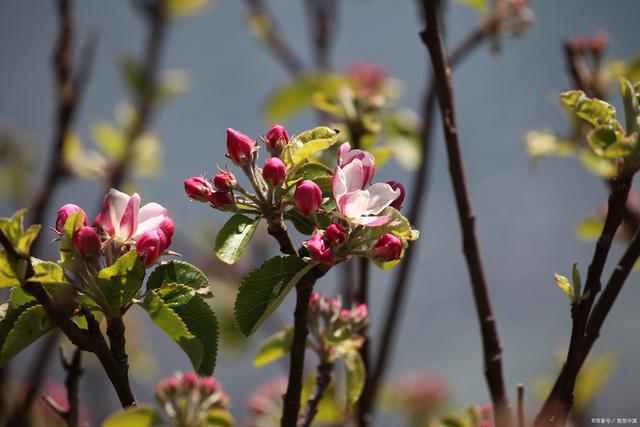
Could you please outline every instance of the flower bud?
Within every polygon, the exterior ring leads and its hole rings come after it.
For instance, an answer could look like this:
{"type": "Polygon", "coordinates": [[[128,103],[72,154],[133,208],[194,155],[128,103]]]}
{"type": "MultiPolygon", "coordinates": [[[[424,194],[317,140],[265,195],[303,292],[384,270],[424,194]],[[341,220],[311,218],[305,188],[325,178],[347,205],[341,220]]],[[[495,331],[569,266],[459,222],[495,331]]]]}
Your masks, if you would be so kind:
{"type": "Polygon", "coordinates": [[[323,236],[319,234],[316,234],[309,239],[306,243],[306,246],[311,256],[315,261],[329,264],[333,263],[333,253],[330,246],[327,245],[323,236]]]}
{"type": "Polygon", "coordinates": [[[405,191],[404,187],[400,182],[394,181],[387,181],[387,185],[388,183],[394,191],[398,189],[400,190],[400,195],[389,205],[392,207],[398,210],[400,210],[402,206],[403,202],[405,198],[405,191]]]}
{"type": "Polygon", "coordinates": [[[216,379],[211,376],[200,377],[200,385],[201,393],[206,396],[210,395],[216,392],[218,388],[218,385],[216,379]]]}
{"type": "Polygon", "coordinates": [[[270,129],[265,140],[266,147],[268,152],[274,157],[278,157],[281,155],[285,145],[289,143],[289,137],[286,128],[283,126],[278,124],[274,124],[270,129]]]}
{"type": "Polygon", "coordinates": [[[83,257],[92,256],[96,257],[100,255],[101,241],[97,232],[94,228],[84,225],[75,232],[72,238],[72,242],[77,252],[83,257]]]}
{"type": "Polygon", "coordinates": [[[168,246],[167,239],[163,231],[159,228],[144,232],[141,236],[136,239],[135,246],[136,250],[143,259],[145,266],[150,266],[160,257],[168,246]]]}
{"type": "Polygon", "coordinates": [[[166,240],[166,247],[170,246],[175,229],[175,226],[173,221],[170,217],[166,216],[162,221],[159,226],[159,229],[164,233],[166,240]]]}
{"type": "Polygon", "coordinates": [[[214,191],[209,195],[208,200],[211,206],[217,209],[222,210],[226,210],[234,205],[234,200],[233,193],[231,192],[214,191]]]}
{"type": "Polygon", "coordinates": [[[218,174],[213,178],[213,183],[216,190],[221,191],[232,191],[236,184],[236,178],[232,173],[228,171],[224,171],[220,170],[218,174]]]}
{"type": "Polygon", "coordinates": [[[294,196],[295,205],[300,211],[302,213],[307,216],[311,215],[318,210],[322,202],[322,192],[319,186],[314,182],[310,180],[302,180],[297,186],[294,196]]]}
{"type": "Polygon", "coordinates": [[[281,185],[284,181],[286,173],[286,167],[280,159],[276,157],[273,157],[267,161],[263,167],[262,174],[266,181],[268,181],[272,186],[277,187],[281,185]]]}
{"type": "Polygon", "coordinates": [[[368,316],[368,308],[366,304],[359,304],[355,309],[354,317],[356,321],[360,321],[364,319],[368,316]]]}
{"type": "Polygon", "coordinates": [[[228,152],[227,155],[237,166],[242,166],[249,164],[252,160],[254,151],[257,149],[256,144],[250,137],[240,132],[230,128],[227,128],[227,148],[228,152]]]}
{"type": "Polygon", "coordinates": [[[188,372],[183,374],[182,379],[182,384],[186,390],[193,390],[198,386],[199,380],[198,376],[196,373],[192,372],[188,372]]]}
{"type": "Polygon", "coordinates": [[[383,262],[394,261],[400,259],[403,247],[402,242],[399,238],[390,233],[382,234],[374,246],[374,258],[378,261],[383,262]]]}
{"type": "Polygon", "coordinates": [[[314,307],[315,308],[319,303],[321,299],[322,298],[320,293],[319,292],[315,292],[310,296],[309,303],[310,307],[314,307]]]}
{"type": "Polygon", "coordinates": [[[184,188],[187,195],[190,199],[202,202],[206,202],[208,197],[211,193],[210,184],[202,177],[198,177],[187,178],[184,182],[184,188]]]}
{"type": "Polygon", "coordinates": [[[69,216],[79,211],[83,212],[83,226],[87,226],[88,222],[87,217],[83,210],[78,206],[74,204],[66,204],[58,210],[55,228],[57,231],[62,232],[64,228],[66,222],[69,216]]]}
{"type": "Polygon", "coordinates": [[[344,323],[349,323],[351,320],[351,314],[349,310],[343,309],[340,312],[339,317],[340,321],[344,323]]]}
{"type": "Polygon", "coordinates": [[[343,244],[346,240],[346,231],[343,226],[337,223],[331,223],[325,231],[325,237],[333,244],[343,244]]]}

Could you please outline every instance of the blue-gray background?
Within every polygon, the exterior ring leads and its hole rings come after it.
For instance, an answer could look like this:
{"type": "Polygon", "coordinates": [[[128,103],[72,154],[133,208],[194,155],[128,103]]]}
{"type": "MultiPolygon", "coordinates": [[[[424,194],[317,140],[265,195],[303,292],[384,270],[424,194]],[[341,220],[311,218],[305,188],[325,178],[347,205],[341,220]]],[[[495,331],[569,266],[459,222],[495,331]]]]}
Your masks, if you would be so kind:
{"type": "MultiPolygon", "coordinates": [[[[628,58],[638,50],[636,29],[640,8],[638,1],[563,0],[535,2],[536,22],[525,38],[505,41],[501,56],[492,56],[485,45],[469,57],[454,75],[461,138],[470,191],[478,217],[478,234],[503,343],[506,379],[511,390],[521,381],[531,389],[535,378],[551,371],[553,350],[566,343],[570,326],[568,301],[553,284],[553,272],[567,273],[575,260],[586,269],[593,247],[574,238],[574,224],[605,200],[604,185],[572,160],[544,160],[534,169],[521,148],[524,132],[536,128],[564,129],[564,120],[554,104],[553,93],[569,88],[561,44],[566,37],[605,29],[611,36],[610,57],[628,58]]],[[[201,205],[190,204],[182,193],[182,179],[214,168],[223,161],[225,127],[234,127],[252,135],[266,131],[261,106],[272,89],[287,80],[287,75],[247,30],[244,1],[219,0],[209,13],[177,22],[172,28],[163,61],[164,68],[184,68],[190,73],[192,89],[155,116],[154,125],[166,143],[164,172],[158,180],[137,182],[144,201],[156,200],[168,207],[183,235],[192,234],[198,223],[221,223],[223,217],[201,205]]],[[[411,249],[418,252],[391,373],[422,369],[441,372],[451,382],[460,403],[488,401],[482,370],[479,333],[461,248],[460,238],[442,141],[438,130],[427,209],[422,220],[422,237],[411,249]]],[[[49,150],[53,123],[52,76],[49,60],[57,27],[52,1],[28,0],[4,0],[0,5],[0,120],[28,134],[40,178],[49,150]]],[[[403,103],[417,110],[427,75],[427,56],[417,34],[420,29],[419,11],[413,1],[371,0],[348,0],[340,2],[337,38],[331,55],[334,68],[341,69],[355,57],[377,62],[406,85],[403,103]]],[[[126,98],[114,63],[124,52],[139,55],[143,44],[144,26],[127,1],[76,1],[76,13],[81,36],[96,25],[101,31],[97,59],[76,128],[84,135],[95,121],[113,118],[114,107],[126,98]]],[[[637,407],[639,387],[638,275],[632,275],[607,323],[596,349],[615,348],[619,358],[618,371],[597,399],[594,414],[605,417],[640,416],[637,407]]],[[[243,419],[245,397],[257,384],[281,372],[281,365],[255,370],[251,363],[253,347],[239,355],[222,350],[216,373],[234,400],[234,414],[243,419]]],[[[309,62],[311,55],[302,2],[275,0],[270,2],[294,48],[309,62]]],[[[49,217],[52,223],[55,207],[73,201],[94,210],[101,188],[97,184],[75,181],[57,193],[49,217]]],[[[162,367],[159,376],[190,367],[180,349],[149,326],[151,340],[162,367]]],[[[449,39],[453,45],[474,26],[477,17],[468,9],[454,4],[449,11],[449,39]]],[[[376,272],[372,286],[373,328],[377,330],[393,273],[376,272]]],[[[409,174],[393,163],[381,170],[379,179],[409,180],[409,174]]],[[[289,123],[293,133],[314,125],[312,115],[289,123]]],[[[8,215],[14,207],[2,201],[1,215],[8,215]]],[[[91,382],[101,377],[91,376],[85,383],[85,391],[95,390],[91,382]]],[[[138,386],[137,392],[149,400],[148,386],[138,386]]],[[[108,390],[101,395],[116,408],[116,403],[108,390]]],[[[611,259],[617,259],[622,248],[615,246],[611,259]]],[[[331,278],[319,285],[332,290],[331,278]]],[[[528,402],[532,412],[537,405],[532,398],[528,402]]]]}

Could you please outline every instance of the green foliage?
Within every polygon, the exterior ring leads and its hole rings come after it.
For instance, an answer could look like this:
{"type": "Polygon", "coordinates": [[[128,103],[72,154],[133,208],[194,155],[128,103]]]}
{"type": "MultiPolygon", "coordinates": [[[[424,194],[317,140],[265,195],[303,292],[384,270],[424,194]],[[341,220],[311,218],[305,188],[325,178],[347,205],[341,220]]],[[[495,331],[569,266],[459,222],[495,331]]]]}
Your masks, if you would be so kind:
{"type": "Polygon", "coordinates": [[[53,326],[44,309],[34,298],[29,295],[19,287],[15,287],[11,291],[10,299],[0,307],[0,367],[3,366],[11,359],[51,329],[53,326]]]}
{"type": "Polygon", "coordinates": [[[586,217],[580,221],[576,227],[576,233],[579,239],[586,241],[593,241],[597,240],[600,236],[604,226],[604,222],[602,218],[598,217],[586,217]]]}
{"type": "Polygon", "coordinates": [[[525,148],[529,156],[536,160],[542,157],[553,155],[556,156],[570,156],[574,154],[576,150],[574,142],[560,138],[551,131],[529,131],[525,137],[525,148]]]}
{"type": "Polygon", "coordinates": [[[124,409],[110,416],[103,422],[102,427],[149,427],[158,426],[163,424],[162,420],[153,407],[146,405],[138,407],[132,407],[124,409]]]}
{"type": "Polygon", "coordinates": [[[234,264],[241,256],[254,233],[260,221],[261,217],[252,219],[240,214],[235,214],[224,225],[217,235],[215,242],[215,251],[218,258],[222,261],[228,264],[234,264]]]}
{"type": "Polygon", "coordinates": [[[292,209],[287,211],[283,215],[284,219],[291,221],[297,231],[304,235],[311,235],[314,231],[316,224],[312,218],[306,216],[301,213],[296,209],[292,209]]]}
{"type": "Polygon", "coordinates": [[[225,410],[221,409],[211,409],[208,414],[205,423],[205,427],[231,427],[235,426],[233,418],[229,412],[225,410]]]}
{"type": "Polygon", "coordinates": [[[311,156],[320,151],[325,150],[338,142],[339,131],[326,127],[322,126],[304,132],[292,138],[286,147],[284,155],[285,163],[290,166],[294,166],[305,160],[309,159],[311,156]]]}
{"type": "Polygon", "coordinates": [[[359,352],[356,347],[347,347],[343,352],[342,358],[344,360],[346,372],[346,396],[347,406],[351,406],[357,402],[361,394],[364,387],[366,374],[364,364],[359,352]]]}
{"type": "Polygon", "coordinates": [[[173,283],[166,285],[148,292],[142,304],[154,323],[183,349],[189,358],[196,372],[200,374],[209,375],[213,372],[216,362],[218,338],[218,321],[212,310],[196,290],[186,285],[173,283]]]}
{"type": "Polygon", "coordinates": [[[131,302],[136,293],[141,287],[145,273],[145,269],[143,264],[135,250],[132,250],[119,258],[114,264],[99,271],[96,280],[98,286],[105,299],[106,307],[102,307],[106,310],[107,317],[120,317],[121,313],[121,307],[131,302]]]}
{"type": "Polygon", "coordinates": [[[485,12],[487,8],[487,1],[485,0],[457,0],[455,1],[459,3],[469,7],[480,13],[485,12]]]}
{"type": "Polygon", "coordinates": [[[60,265],[57,262],[43,261],[33,258],[32,259],[34,270],[34,275],[27,281],[36,282],[45,285],[63,285],[68,284],[67,278],[65,276],[64,271],[60,265]]]}
{"type": "Polygon", "coordinates": [[[40,225],[33,225],[24,230],[23,221],[25,210],[21,209],[9,218],[0,218],[0,229],[17,253],[18,257],[11,255],[2,247],[0,247],[0,288],[7,287],[16,286],[20,284],[25,280],[29,260],[29,256],[30,247],[40,231],[40,225]]]}
{"type": "Polygon", "coordinates": [[[301,163],[289,169],[285,178],[285,190],[292,188],[299,182],[303,180],[312,180],[318,184],[323,191],[322,193],[331,192],[331,183],[333,171],[323,164],[315,162],[310,162],[308,163],[301,163]]]}
{"type": "Polygon", "coordinates": [[[577,263],[574,263],[572,267],[572,277],[573,283],[570,282],[569,279],[564,276],[558,274],[554,274],[556,285],[569,297],[573,304],[578,304],[582,299],[586,299],[589,295],[589,290],[583,295],[581,290],[582,284],[581,278],[579,272],[577,268],[577,263]]]}
{"type": "Polygon", "coordinates": [[[209,287],[208,280],[205,274],[198,268],[186,262],[177,260],[172,260],[157,267],[151,274],[147,282],[147,290],[151,290],[159,288],[164,285],[173,283],[177,283],[188,286],[196,290],[209,287]]]}
{"type": "Polygon", "coordinates": [[[290,352],[291,347],[293,340],[293,328],[289,327],[272,335],[263,342],[254,359],[254,367],[261,367],[274,361],[284,356],[290,352]]]}
{"type": "Polygon", "coordinates": [[[297,283],[313,266],[296,256],[278,256],[268,260],[258,269],[245,276],[242,282],[237,297],[234,312],[236,321],[241,331],[247,336],[253,334],[269,315],[279,306],[286,296],[297,283]]]}
{"type": "Polygon", "coordinates": [[[212,0],[168,0],[167,4],[169,15],[173,18],[177,18],[189,16],[201,13],[208,7],[212,4],[212,0]]]}
{"type": "Polygon", "coordinates": [[[63,228],[60,243],[60,259],[59,263],[65,270],[76,271],[80,268],[82,261],[75,252],[72,240],[74,234],[83,224],[83,213],[79,211],[70,215],[67,219],[63,228]]]}

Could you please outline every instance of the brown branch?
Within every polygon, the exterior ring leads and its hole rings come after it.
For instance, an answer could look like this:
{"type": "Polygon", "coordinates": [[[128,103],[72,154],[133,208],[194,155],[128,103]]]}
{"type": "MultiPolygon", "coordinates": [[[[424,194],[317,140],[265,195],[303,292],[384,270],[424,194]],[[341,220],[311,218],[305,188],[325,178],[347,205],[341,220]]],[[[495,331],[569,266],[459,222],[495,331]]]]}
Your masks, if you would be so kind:
{"type": "Polygon", "coordinates": [[[496,427],[507,427],[511,425],[511,412],[503,378],[501,346],[495,319],[490,301],[487,282],[481,261],[479,247],[475,232],[475,218],[469,198],[465,180],[462,157],[458,137],[450,70],[442,42],[440,26],[439,6],[440,2],[436,0],[424,0],[427,25],[421,36],[430,54],[433,66],[436,85],[436,93],[440,107],[450,171],[463,238],[463,248],[471,280],[473,295],[479,319],[483,345],[485,373],[495,413],[496,427]]]}
{"type": "Polygon", "coordinates": [[[246,0],[250,15],[254,15],[249,19],[254,19],[261,23],[264,27],[262,35],[267,47],[272,54],[290,74],[294,76],[301,73],[305,68],[302,62],[292,49],[280,31],[280,27],[274,16],[264,3],[264,0],[246,0]]]}
{"type": "Polygon", "coordinates": [[[517,415],[518,427],[525,427],[525,420],[524,397],[524,384],[520,383],[517,386],[517,415]]]}
{"type": "Polygon", "coordinates": [[[314,418],[318,412],[318,406],[322,398],[325,391],[331,382],[331,373],[333,369],[333,363],[327,362],[321,362],[317,368],[317,377],[313,393],[307,402],[305,419],[303,425],[305,427],[311,426],[314,418]]]}
{"type": "Polygon", "coordinates": [[[65,381],[68,405],[66,409],[61,407],[54,399],[47,395],[43,395],[44,402],[57,414],[63,419],[68,427],[79,427],[79,379],[83,372],[81,365],[82,355],[82,351],[76,348],[70,361],[64,354],[62,348],[60,348],[60,356],[62,365],[67,374],[65,381]]]}
{"type": "Polygon", "coordinates": [[[107,179],[107,186],[104,194],[111,188],[119,188],[126,177],[136,142],[144,132],[150,123],[156,99],[160,58],[161,51],[164,44],[168,21],[167,0],[160,0],[155,2],[145,4],[145,16],[148,20],[149,30],[145,50],[145,56],[142,63],[141,84],[134,107],[135,114],[126,134],[126,140],[125,151],[120,159],[112,168],[107,179]]]}
{"type": "Polygon", "coordinates": [[[337,7],[335,0],[305,0],[308,19],[308,24],[310,32],[314,54],[314,60],[316,68],[320,70],[328,70],[330,67],[329,54],[331,42],[334,35],[337,7]]]}
{"type": "MultiPolygon", "coordinates": [[[[359,351],[362,358],[365,369],[365,383],[361,397],[358,403],[357,412],[358,425],[361,427],[366,427],[372,422],[373,418],[371,413],[373,401],[367,398],[374,393],[371,388],[371,372],[370,368],[371,364],[370,355],[371,339],[368,326],[364,326],[361,334],[364,339],[359,351]]],[[[369,305],[369,260],[363,257],[358,259],[358,268],[359,272],[358,279],[358,283],[354,297],[354,303],[358,305],[363,304],[369,305]]]]}

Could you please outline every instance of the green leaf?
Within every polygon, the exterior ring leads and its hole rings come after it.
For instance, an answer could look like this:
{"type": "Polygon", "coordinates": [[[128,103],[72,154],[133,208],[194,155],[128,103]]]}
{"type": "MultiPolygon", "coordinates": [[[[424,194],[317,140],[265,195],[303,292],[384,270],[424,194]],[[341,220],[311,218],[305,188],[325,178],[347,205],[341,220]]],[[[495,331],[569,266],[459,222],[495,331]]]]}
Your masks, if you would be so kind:
{"type": "Polygon", "coordinates": [[[640,107],[633,86],[629,81],[622,77],[619,77],[619,86],[622,97],[625,115],[625,122],[627,135],[639,131],[638,118],[640,111],[640,107]]]}
{"type": "Polygon", "coordinates": [[[98,272],[97,279],[97,283],[106,299],[111,316],[119,316],[121,307],[131,302],[136,293],[141,287],[145,273],[145,269],[143,264],[135,250],[132,250],[119,258],[112,266],[105,268],[98,272]]]}
{"type": "Polygon", "coordinates": [[[574,290],[573,287],[569,281],[566,277],[558,274],[554,274],[556,284],[569,298],[573,300],[575,296],[574,290]]]}
{"type": "Polygon", "coordinates": [[[12,287],[19,286],[20,282],[16,274],[15,269],[16,264],[17,260],[12,257],[4,250],[0,250],[0,288],[12,287]]]}
{"type": "Polygon", "coordinates": [[[258,368],[270,363],[288,354],[290,351],[293,340],[293,327],[289,327],[284,330],[278,332],[270,336],[263,342],[254,359],[254,366],[258,368]]]}
{"type": "Polygon", "coordinates": [[[586,241],[593,241],[597,240],[600,236],[602,232],[604,226],[604,222],[602,218],[598,217],[586,217],[580,221],[576,227],[576,233],[579,239],[586,241]]]}
{"type": "Polygon", "coordinates": [[[169,14],[172,18],[177,18],[189,16],[201,13],[205,9],[213,2],[210,0],[168,0],[167,5],[168,10],[169,14]]]}
{"type": "Polygon", "coordinates": [[[63,228],[60,244],[60,264],[65,270],[76,271],[81,265],[82,261],[75,252],[72,240],[74,233],[83,225],[84,217],[82,212],[78,211],[70,215],[67,219],[63,228]]]}
{"type": "Polygon", "coordinates": [[[265,118],[268,123],[271,123],[283,121],[293,115],[301,112],[312,105],[312,101],[314,94],[320,92],[326,95],[332,95],[336,94],[339,88],[346,84],[345,77],[337,74],[327,73],[302,74],[288,84],[281,87],[272,93],[267,101],[265,108],[265,118]]]}
{"type": "Polygon", "coordinates": [[[278,256],[268,260],[258,269],[246,275],[241,284],[236,300],[234,311],[234,315],[240,330],[247,336],[253,334],[269,315],[279,306],[286,296],[297,283],[314,265],[296,256],[278,256]]]}
{"type": "Polygon", "coordinates": [[[32,258],[34,269],[34,276],[29,279],[30,282],[37,282],[46,285],[58,285],[69,284],[65,276],[64,271],[60,265],[57,262],[43,261],[32,258]]]}
{"type": "MultiPolygon", "coordinates": [[[[91,128],[91,135],[94,143],[109,160],[118,161],[125,155],[126,149],[126,137],[121,129],[107,122],[100,122],[91,128]]],[[[127,69],[127,75],[132,74],[127,79],[133,79],[133,68],[136,60],[128,58],[123,61],[123,68],[127,69]]],[[[133,80],[128,83],[133,86],[133,80]]]]}
{"type": "Polygon", "coordinates": [[[311,180],[316,182],[325,192],[326,190],[331,191],[331,182],[333,174],[332,170],[323,164],[314,162],[310,162],[308,163],[304,163],[290,169],[285,179],[286,183],[285,188],[288,189],[294,187],[300,180],[311,180]],[[325,185],[325,188],[322,187],[321,183],[325,185]]]}
{"type": "Polygon", "coordinates": [[[406,218],[399,211],[392,207],[386,207],[380,214],[381,216],[385,215],[390,216],[390,220],[384,225],[377,227],[367,227],[376,235],[381,235],[385,233],[390,233],[404,240],[412,241],[417,239],[420,234],[418,230],[414,229],[406,218]]]}
{"type": "Polygon", "coordinates": [[[197,290],[208,287],[208,280],[205,274],[198,268],[186,262],[174,260],[159,265],[151,274],[147,282],[147,290],[157,289],[166,284],[177,283],[185,285],[197,290]]]}
{"type": "Polygon", "coordinates": [[[215,250],[216,254],[220,260],[228,264],[234,264],[241,256],[254,233],[260,221],[261,217],[256,217],[255,219],[251,219],[241,214],[234,214],[225,224],[219,232],[215,241],[215,250]]]}
{"type": "Polygon", "coordinates": [[[38,304],[34,304],[28,302],[20,306],[12,309],[10,308],[0,322],[0,366],[3,366],[12,358],[34,342],[52,328],[53,324],[43,307],[38,304]]]}
{"type": "Polygon", "coordinates": [[[616,162],[614,160],[605,158],[599,157],[590,149],[582,149],[579,154],[579,158],[585,168],[595,175],[606,179],[610,179],[616,176],[617,172],[616,162]]]}
{"type": "Polygon", "coordinates": [[[576,144],[571,141],[562,139],[552,132],[542,130],[544,131],[531,131],[526,134],[524,143],[527,154],[534,160],[547,156],[569,156],[574,154],[576,150],[576,144]]]}
{"type": "Polygon", "coordinates": [[[291,221],[297,231],[304,235],[310,235],[314,232],[316,225],[312,218],[306,216],[301,213],[296,209],[291,209],[283,213],[284,219],[291,221]]]}
{"type": "Polygon", "coordinates": [[[189,358],[196,372],[200,374],[210,375],[214,370],[216,361],[218,340],[218,321],[212,310],[196,290],[185,285],[177,284],[169,284],[148,292],[142,304],[154,323],[183,349],[189,358]]]}
{"type": "Polygon", "coordinates": [[[574,90],[562,93],[560,97],[564,104],[572,111],[595,127],[605,126],[609,126],[617,122],[615,118],[616,112],[615,107],[604,101],[594,98],[589,98],[581,91],[574,90]]]}
{"type": "Polygon", "coordinates": [[[347,406],[351,406],[357,402],[363,390],[365,382],[365,375],[366,375],[364,363],[357,349],[353,348],[343,354],[346,371],[346,392],[347,406]]]}
{"type": "Polygon", "coordinates": [[[10,242],[16,247],[17,247],[20,238],[23,234],[23,220],[26,209],[20,209],[13,214],[10,218],[0,218],[0,228],[10,242]]]}
{"type": "Polygon", "coordinates": [[[597,156],[608,158],[617,158],[627,156],[633,152],[637,144],[637,134],[626,136],[617,129],[608,127],[600,127],[592,130],[587,134],[587,138],[589,145],[597,156]]]}
{"type": "Polygon", "coordinates": [[[139,407],[131,407],[120,411],[110,416],[103,422],[102,427],[150,427],[162,425],[162,420],[158,413],[150,405],[144,405],[139,407]]]}
{"type": "Polygon", "coordinates": [[[285,161],[290,165],[295,165],[307,159],[314,154],[318,152],[326,149],[338,142],[339,131],[323,126],[306,131],[292,138],[285,151],[285,161]]]}

